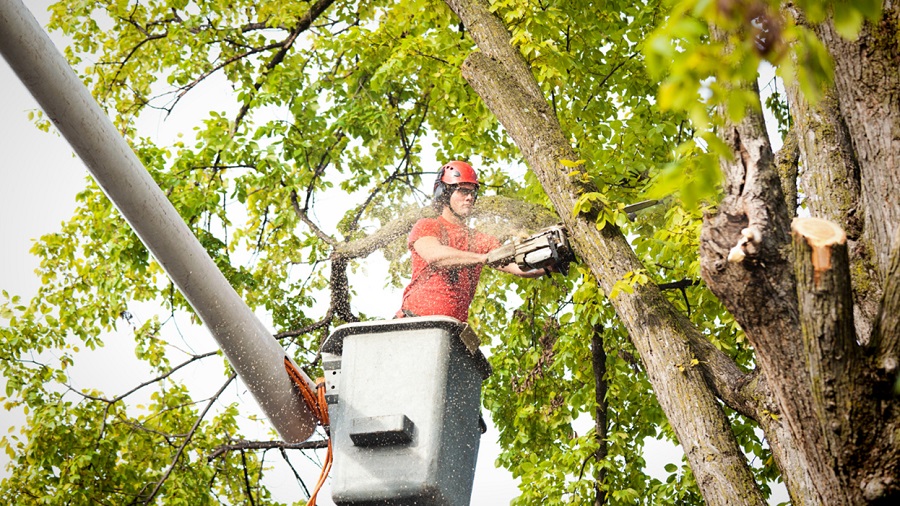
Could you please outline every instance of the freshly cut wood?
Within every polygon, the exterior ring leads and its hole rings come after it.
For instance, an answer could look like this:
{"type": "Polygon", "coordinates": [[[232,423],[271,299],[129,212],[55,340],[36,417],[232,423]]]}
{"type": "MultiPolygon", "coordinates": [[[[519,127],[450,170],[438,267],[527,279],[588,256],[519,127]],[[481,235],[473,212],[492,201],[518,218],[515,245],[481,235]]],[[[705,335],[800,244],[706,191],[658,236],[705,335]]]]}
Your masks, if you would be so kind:
{"type": "Polygon", "coordinates": [[[831,247],[835,245],[842,245],[846,243],[847,238],[843,228],[832,222],[821,218],[803,217],[793,219],[791,227],[794,235],[803,237],[812,250],[812,262],[814,269],[817,274],[831,269],[831,247]]]}

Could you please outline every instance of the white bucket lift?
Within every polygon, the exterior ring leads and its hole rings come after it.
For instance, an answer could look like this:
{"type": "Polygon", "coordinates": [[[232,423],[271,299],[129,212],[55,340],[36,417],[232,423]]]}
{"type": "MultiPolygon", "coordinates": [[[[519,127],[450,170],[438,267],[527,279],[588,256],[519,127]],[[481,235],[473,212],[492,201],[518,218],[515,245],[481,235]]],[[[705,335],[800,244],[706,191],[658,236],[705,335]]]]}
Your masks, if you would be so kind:
{"type": "Polygon", "coordinates": [[[333,444],[332,497],[337,505],[370,505],[467,506],[470,502],[479,442],[483,429],[480,413],[481,383],[492,371],[476,344],[464,344],[461,334],[473,335],[465,325],[452,317],[435,316],[347,324],[337,328],[321,347],[333,444]]]}

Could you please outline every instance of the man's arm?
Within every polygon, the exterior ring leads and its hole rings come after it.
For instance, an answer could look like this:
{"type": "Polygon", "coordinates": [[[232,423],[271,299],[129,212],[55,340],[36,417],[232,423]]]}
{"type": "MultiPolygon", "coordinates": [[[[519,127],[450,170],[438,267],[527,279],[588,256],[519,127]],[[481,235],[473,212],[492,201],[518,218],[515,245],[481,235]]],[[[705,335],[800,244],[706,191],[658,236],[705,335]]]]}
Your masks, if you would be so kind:
{"type": "Polygon", "coordinates": [[[424,236],[413,242],[413,247],[418,254],[430,265],[443,268],[454,267],[462,267],[476,265],[485,263],[487,259],[487,254],[473,252],[460,250],[446,245],[442,245],[437,237],[431,236],[424,236]]]}
{"type": "MultiPolygon", "coordinates": [[[[430,265],[441,268],[462,267],[483,264],[487,262],[488,254],[460,250],[440,243],[437,237],[431,236],[425,236],[416,240],[413,244],[415,251],[430,265]]],[[[495,269],[525,278],[537,278],[550,272],[545,269],[522,270],[514,261],[504,266],[495,266],[495,269]]]]}

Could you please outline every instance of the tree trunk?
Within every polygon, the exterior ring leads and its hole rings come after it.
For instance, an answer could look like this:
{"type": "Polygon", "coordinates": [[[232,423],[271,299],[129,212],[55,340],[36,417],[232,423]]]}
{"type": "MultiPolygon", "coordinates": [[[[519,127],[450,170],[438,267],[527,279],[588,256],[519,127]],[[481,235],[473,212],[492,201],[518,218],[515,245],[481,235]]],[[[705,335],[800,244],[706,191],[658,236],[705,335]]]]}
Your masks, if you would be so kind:
{"type": "MultiPolygon", "coordinates": [[[[879,49],[868,28],[858,43],[836,42],[828,26],[820,29],[831,48],[852,56],[838,61],[839,84],[814,108],[804,103],[793,89],[790,94],[803,166],[802,180],[810,211],[834,219],[850,232],[852,261],[842,240],[826,248],[809,246],[807,239],[817,234],[804,229],[795,230],[792,250],[785,225],[791,210],[785,209],[760,114],[751,112],[743,122],[722,129],[722,136],[735,152],[734,160],[722,160],[726,195],[715,214],[706,220],[700,246],[704,278],[744,329],[755,349],[759,371],[772,390],[777,415],[787,430],[776,434],[763,418],[759,419],[781,468],[794,504],[861,504],[894,501],[897,493],[896,445],[891,438],[896,426],[896,402],[885,389],[896,362],[896,331],[884,329],[885,315],[897,312],[891,302],[877,311],[881,290],[871,288],[872,280],[886,279],[885,291],[897,285],[884,262],[898,253],[883,239],[891,234],[898,221],[892,210],[898,195],[878,193],[878,210],[869,188],[873,183],[891,189],[897,175],[896,152],[886,155],[897,136],[896,63],[889,72],[885,66],[896,59],[897,50],[879,49]],[[883,96],[870,87],[861,95],[867,85],[859,81],[864,75],[886,89],[883,96]],[[875,124],[867,126],[858,111],[866,101],[875,124]],[[863,168],[865,157],[883,172],[875,178],[863,168]],[[747,254],[745,261],[728,255],[734,247],[747,254]],[[859,345],[875,327],[869,350],[859,345]],[[858,140],[860,133],[881,139],[858,140]],[[847,66],[855,67],[849,76],[840,69],[847,66]],[[873,217],[880,222],[874,230],[869,229],[873,217]],[[784,435],[790,436],[791,447],[784,447],[784,435]],[[851,273],[857,276],[852,290],[851,273]]],[[[896,8],[886,2],[885,23],[896,34],[896,8]]]]}
{"type": "Polygon", "coordinates": [[[841,117],[846,127],[860,175],[861,206],[865,216],[865,225],[862,232],[863,240],[873,245],[873,262],[880,275],[888,268],[892,237],[900,221],[900,116],[900,45],[896,40],[900,22],[900,8],[895,0],[885,0],[883,16],[879,23],[865,25],[858,40],[848,41],[839,36],[830,22],[816,25],[816,32],[828,48],[835,64],[835,76],[834,91],[841,117]]]}

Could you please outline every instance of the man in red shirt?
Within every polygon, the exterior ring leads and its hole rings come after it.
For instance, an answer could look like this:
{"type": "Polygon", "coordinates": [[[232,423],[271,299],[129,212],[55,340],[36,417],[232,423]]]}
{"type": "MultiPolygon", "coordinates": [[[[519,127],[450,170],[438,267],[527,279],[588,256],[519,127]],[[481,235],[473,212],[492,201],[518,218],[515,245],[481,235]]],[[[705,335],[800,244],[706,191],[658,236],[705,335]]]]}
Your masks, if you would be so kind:
{"type": "MultiPolygon", "coordinates": [[[[433,205],[439,214],[438,218],[422,218],[415,224],[408,237],[408,244],[412,259],[412,279],[404,291],[402,306],[397,316],[414,316],[447,315],[464,322],[468,319],[468,309],[474,295],[482,269],[487,260],[487,253],[500,246],[499,240],[493,236],[481,233],[467,226],[465,221],[473,212],[479,185],[476,172],[469,164],[461,161],[452,161],[442,166],[435,182],[433,205]]],[[[514,263],[494,268],[523,277],[532,278],[542,276],[544,269],[524,271],[514,263]]]]}

